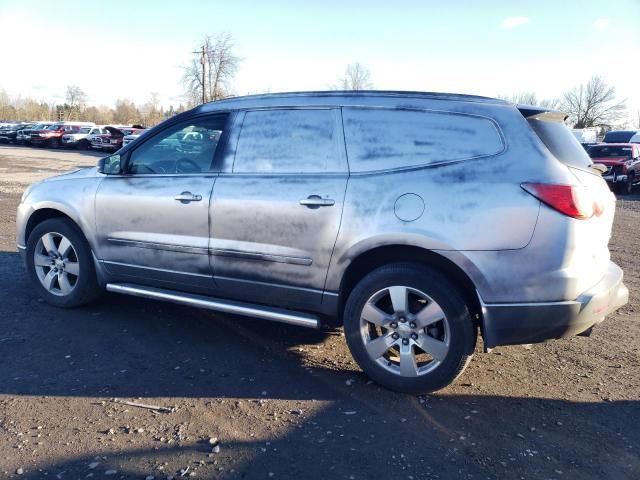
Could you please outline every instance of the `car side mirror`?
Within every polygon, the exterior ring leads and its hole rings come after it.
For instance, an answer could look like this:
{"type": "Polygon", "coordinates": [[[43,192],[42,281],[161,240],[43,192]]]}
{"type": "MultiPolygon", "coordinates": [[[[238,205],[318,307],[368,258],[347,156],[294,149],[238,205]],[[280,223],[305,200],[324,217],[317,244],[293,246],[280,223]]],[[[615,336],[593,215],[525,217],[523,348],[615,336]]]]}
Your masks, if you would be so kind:
{"type": "Polygon", "coordinates": [[[98,165],[98,171],[103,174],[110,175],[117,175],[122,173],[123,167],[121,157],[119,154],[115,154],[108,157],[103,158],[99,160],[98,165]]]}

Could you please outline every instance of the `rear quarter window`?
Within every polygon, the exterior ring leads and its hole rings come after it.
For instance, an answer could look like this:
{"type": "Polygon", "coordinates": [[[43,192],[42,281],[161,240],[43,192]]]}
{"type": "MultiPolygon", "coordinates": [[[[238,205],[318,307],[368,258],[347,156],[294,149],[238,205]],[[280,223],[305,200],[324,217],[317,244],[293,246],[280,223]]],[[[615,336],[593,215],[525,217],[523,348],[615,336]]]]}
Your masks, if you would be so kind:
{"type": "Polygon", "coordinates": [[[543,143],[556,159],[565,164],[574,167],[586,169],[592,164],[590,157],[568,128],[563,122],[531,118],[527,121],[543,143]]]}
{"type": "Polygon", "coordinates": [[[362,172],[411,167],[465,160],[500,154],[505,147],[502,137],[496,125],[489,119],[472,115],[454,113],[412,110],[360,108],[343,108],[343,119],[350,170],[354,172],[362,172]]]}

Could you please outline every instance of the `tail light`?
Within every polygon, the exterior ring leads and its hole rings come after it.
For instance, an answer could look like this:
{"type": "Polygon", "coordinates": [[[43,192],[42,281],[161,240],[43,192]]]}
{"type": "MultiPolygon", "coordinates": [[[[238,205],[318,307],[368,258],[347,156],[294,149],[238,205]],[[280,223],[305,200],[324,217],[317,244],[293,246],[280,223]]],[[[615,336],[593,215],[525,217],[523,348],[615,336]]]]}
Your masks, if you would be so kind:
{"type": "Polygon", "coordinates": [[[596,195],[587,188],[582,186],[554,184],[534,183],[524,183],[520,186],[526,191],[544,203],[563,214],[576,219],[587,219],[592,217],[601,215],[603,213],[605,206],[602,196],[596,195]]]}

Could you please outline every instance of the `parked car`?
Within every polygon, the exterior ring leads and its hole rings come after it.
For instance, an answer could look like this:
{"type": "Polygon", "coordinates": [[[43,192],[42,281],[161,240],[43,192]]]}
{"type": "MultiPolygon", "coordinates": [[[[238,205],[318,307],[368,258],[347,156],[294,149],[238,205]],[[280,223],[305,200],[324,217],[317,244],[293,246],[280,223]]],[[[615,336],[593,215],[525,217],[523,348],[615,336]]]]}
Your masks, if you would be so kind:
{"type": "Polygon", "coordinates": [[[55,122],[35,122],[37,123],[27,124],[22,126],[17,132],[16,139],[19,144],[27,145],[30,144],[31,132],[34,130],[42,130],[47,128],[55,122]]]}
{"type": "Polygon", "coordinates": [[[62,136],[66,133],[73,133],[77,132],[81,129],[79,128],[96,125],[91,122],[58,122],[45,129],[32,131],[30,143],[35,146],[46,146],[56,148],[62,146],[62,136]]]}
{"type": "Polygon", "coordinates": [[[609,143],[592,146],[588,151],[588,153],[594,163],[605,165],[608,169],[603,173],[603,177],[611,187],[615,191],[622,193],[632,193],[633,188],[640,182],[640,144],[624,143],[609,143]]]}
{"type": "Polygon", "coordinates": [[[239,97],[206,104],[166,121],[97,165],[33,184],[24,192],[17,214],[17,242],[36,292],[52,305],[71,308],[88,303],[104,290],[316,328],[323,324],[344,325],[345,338],[356,361],[372,379],[392,389],[413,393],[441,389],[461,374],[474,351],[479,331],[486,349],[587,333],[608,315],[629,300],[621,269],[611,261],[608,247],[616,200],[589,157],[564,124],[565,114],[542,108],[517,106],[500,100],[464,95],[397,92],[323,92],[239,97]]]}
{"type": "Polygon", "coordinates": [[[582,145],[589,144],[596,144],[597,130],[598,129],[591,127],[587,128],[577,129],[572,129],[571,132],[582,145]]]}
{"type": "Polygon", "coordinates": [[[101,150],[114,150],[111,146],[111,137],[114,136],[114,147],[120,148],[122,141],[122,139],[125,135],[122,129],[131,128],[130,126],[124,125],[108,125],[103,127],[104,132],[98,136],[93,136],[90,147],[101,150]]]}
{"type": "Polygon", "coordinates": [[[122,140],[122,146],[125,146],[130,143],[137,139],[148,130],[146,129],[134,129],[131,133],[124,136],[122,140]]]}
{"type": "Polygon", "coordinates": [[[617,131],[611,131],[606,133],[603,139],[603,143],[629,143],[632,137],[640,132],[636,130],[619,130],[617,131]]]}
{"type": "Polygon", "coordinates": [[[129,135],[135,134],[135,133],[144,129],[141,127],[133,126],[135,127],[106,127],[109,133],[108,138],[102,137],[102,141],[101,146],[102,150],[109,151],[115,151],[121,148],[123,145],[124,138],[129,135]]]}
{"type": "Polygon", "coordinates": [[[16,124],[10,124],[0,129],[0,142],[5,143],[17,143],[17,134],[18,130],[22,128],[23,124],[21,122],[16,124]]]}
{"type": "Polygon", "coordinates": [[[62,136],[62,146],[84,149],[91,148],[93,138],[97,136],[106,134],[108,133],[104,126],[93,125],[95,126],[91,126],[81,127],[78,132],[67,133],[62,136]]]}

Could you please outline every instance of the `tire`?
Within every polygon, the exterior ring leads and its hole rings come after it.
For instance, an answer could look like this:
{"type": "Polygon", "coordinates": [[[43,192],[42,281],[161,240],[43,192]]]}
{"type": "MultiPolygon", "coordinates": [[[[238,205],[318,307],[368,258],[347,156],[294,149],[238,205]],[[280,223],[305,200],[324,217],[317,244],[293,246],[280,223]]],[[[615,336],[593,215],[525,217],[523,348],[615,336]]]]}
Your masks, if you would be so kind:
{"type": "Polygon", "coordinates": [[[30,234],[27,242],[26,263],[28,274],[38,294],[48,303],[57,307],[68,308],[76,307],[90,303],[98,297],[101,292],[97,279],[91,250],[84,236],[77,226],[71,220],[64,218],[52,218],[39,223],[30,234]],[[46,252],[54,251],[59,254],[56,261],[46,252]],[[62,244],[63,237],[71,244],[70,248],[62,244]],[[52,288],[46,288],[45,283],[49,284],[52,288]],[[52,244],[55,248],[46,248],[52,244]],[[38,261],[36,266],[36,253],[38,257],[38,261]],[[64,249],[63,253],[57,249],[64,249]]]}
{"type": "Polygon", "coordinates": [[[438,390],[450,384],[464,371],[474,352],[477,334],[468,306],[459,290],[442,274],[426,266],[408,263],[395,263],[376,269],[363,278],[352,291],[346,303],[344,313],[344,328],[346,340],[353,357],[367,375],[382,386],[399,392],[421,394],[438,390]],[[395,308],[395,298],[408,298],[405,310],[409,313],[399,314],[404,310],[395,308]],[[380,321],[379,325],[366,321],[376,319],[380,321]],[[418,344],[428,346],[426,350],[419,349],[418,344]],[[378,352],[385,350],[383,356],[378,357],[378,352]],[[431,350],[434,355],[426,355],[427,350],[431,350]],[[443,317],[439,322],[432,319],[443,317]],[[385,316],[378,318],[381,311],[385,316]],[[397,342],[389,348],[390,342],[397,342]],[[387,327],[379,328],[384,323],[387,327]],[[422,323],[429,325],[423,328],[422,323]]]}
{"type": "Polygon", "coordinates": [[[633,193],[633,189],[634,185],[633,184],[635,180],[634,175],[633,173],[630,173],[627,178],[626,182],[622,185],[621,192],[621,193],[626,195],[630,195],[633,193]]]}
{"type": "Polygon", "coordinates": [[[80,141],[77,146],[77,148],[82,150],[86,150],[90,149],[90,145],[88,141],[86,140],[80,140],[80,141]]]}

